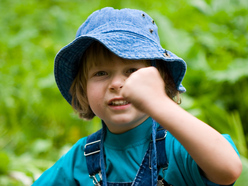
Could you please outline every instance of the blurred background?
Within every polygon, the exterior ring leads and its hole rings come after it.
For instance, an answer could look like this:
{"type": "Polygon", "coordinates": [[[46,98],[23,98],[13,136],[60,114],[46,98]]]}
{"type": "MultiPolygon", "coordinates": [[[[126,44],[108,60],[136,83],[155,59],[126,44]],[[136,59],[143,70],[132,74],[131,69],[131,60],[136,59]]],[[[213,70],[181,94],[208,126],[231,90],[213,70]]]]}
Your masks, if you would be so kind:
{"type": "Polygon", "coordinates": [[[248,153],[247,149],[248,139],[248,36],[248,0],[134,0],[47,0],[0,0],[0,150],[0,185],[31,185],[33,181],[39,177],[41,173],[49,167],[79,139],[90,134],[101,127],[100,121],[97,117],[90,121],[83,121],[79,119],[70,106],[62,97],[56,85],[53,74],[54,58],[59,50],[74,39],[77,29],[93,11],[108,6],[116,8],[132,8],[144,10],[153,18],[158,26],[162,46],[185,59],[188,65],[186,76],[183,83],[187,90],[182,96],[182,107],[197,117],[206,122],[222,133],[230,134],[240,153],[243,164],[243,172],[236,185],[245,186],[248,182],[248,153]]]}

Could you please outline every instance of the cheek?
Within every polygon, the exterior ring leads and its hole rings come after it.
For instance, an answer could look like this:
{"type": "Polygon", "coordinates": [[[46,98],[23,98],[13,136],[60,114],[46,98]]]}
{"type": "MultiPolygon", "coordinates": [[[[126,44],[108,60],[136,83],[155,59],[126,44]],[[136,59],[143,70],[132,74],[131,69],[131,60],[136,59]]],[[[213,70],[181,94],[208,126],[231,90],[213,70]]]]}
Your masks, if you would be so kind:
{"type": "Polygon", "coordinates": [[[99,85],[89,83],[87,86],[87,95],[89,104],[93,111],[94,108],[92,107],[95,107],[101,104],[103,100],[104,96],[104,95],[103,91],[101,87],[99,87],[99,85]]]}
{"type": "Polygon", "coordinates": [[[93,100],[95,99],[93,98],[97,95],[95,95],[96,92],[94,86],[91,86],[90,84],[88,85],[87,86],[87,97],[90,104],[92,99],[93,100]]]}
{"type": "Polygon", "coordinates": [[[87,92],[88,102],[91,109],[95,115],[101,118],[102,116],[102,115],[104,108],[104,94],[102,90],[98,87],[97,89],[96,86],[88,86],[87,92]]]}

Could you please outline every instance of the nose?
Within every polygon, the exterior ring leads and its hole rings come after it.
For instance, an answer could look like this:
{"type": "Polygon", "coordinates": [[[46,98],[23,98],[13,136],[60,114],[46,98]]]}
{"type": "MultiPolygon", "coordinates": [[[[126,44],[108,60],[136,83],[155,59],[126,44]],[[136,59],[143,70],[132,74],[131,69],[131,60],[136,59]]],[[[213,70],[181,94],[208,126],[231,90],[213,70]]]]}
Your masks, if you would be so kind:
{"type": "Polygon", "coordinates": [[[120,88],[123,88],[124,83],[126,79],[126,77],[119,75],[117,75],[113,77],[109,85],[109,89],[112,91],[118,91],[122,89],[120,88]]]}

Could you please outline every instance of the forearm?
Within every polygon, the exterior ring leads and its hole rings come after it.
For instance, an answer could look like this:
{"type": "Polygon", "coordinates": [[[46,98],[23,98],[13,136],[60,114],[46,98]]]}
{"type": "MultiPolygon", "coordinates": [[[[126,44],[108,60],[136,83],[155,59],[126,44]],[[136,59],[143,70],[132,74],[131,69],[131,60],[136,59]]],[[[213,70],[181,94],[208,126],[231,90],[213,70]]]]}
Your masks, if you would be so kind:
{"type": "Polygon", "coordinates": [[[149,106],[146,112],[171,133],[174,137],[178,139],[198,165],[203,171],[206,177],[211,181],[220,184],[230,184],[235,181],[241,172],[241,163],[239,157],[235,151],[226,139],[219,133],[211,127],[190,114],[184,110],[174,102],[166,96],[161,97],[157,101],[153,99],[152,105],[149,106]]]}

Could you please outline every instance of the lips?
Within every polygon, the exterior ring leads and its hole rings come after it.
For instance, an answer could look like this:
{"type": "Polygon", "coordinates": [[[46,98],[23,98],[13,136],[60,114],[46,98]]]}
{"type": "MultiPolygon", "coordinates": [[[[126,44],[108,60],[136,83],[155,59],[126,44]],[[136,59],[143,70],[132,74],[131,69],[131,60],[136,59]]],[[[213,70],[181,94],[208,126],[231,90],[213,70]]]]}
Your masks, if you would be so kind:
{"type": "Polygon", "coordinates": [[[131,103],[127,101],[122,99],[112,99],[114,100],[110,100],[108,104],[108,105],[113,106],[118,106],[127,105],[131,103]]]}

